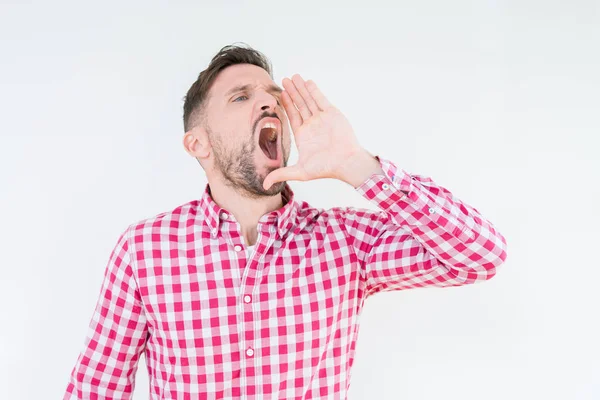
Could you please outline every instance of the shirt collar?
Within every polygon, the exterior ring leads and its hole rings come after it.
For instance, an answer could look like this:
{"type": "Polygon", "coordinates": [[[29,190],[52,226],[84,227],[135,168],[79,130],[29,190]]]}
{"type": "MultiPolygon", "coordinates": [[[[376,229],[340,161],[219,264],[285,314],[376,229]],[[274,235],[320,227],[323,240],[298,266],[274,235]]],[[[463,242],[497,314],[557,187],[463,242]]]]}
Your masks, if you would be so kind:
{"type": "MultiPolygon", "coordinates": [[[[283,207],[262,216],[259,221],[263,222],[267,226],[274,226],[279,236],[283,237],[290,229],[296,225],[299,204],[295,200],[295,196],[293,190],[286,182],[282,193],[283,207]]],[[[199,203],[197,215],[198,220],[196,224],[206,224],[212,236],[216,238],[220,231],[224,218],[233,218],[231,213],[227,210],[219,206],[212,198],[209,184],[207,184],[199,203]]]]}

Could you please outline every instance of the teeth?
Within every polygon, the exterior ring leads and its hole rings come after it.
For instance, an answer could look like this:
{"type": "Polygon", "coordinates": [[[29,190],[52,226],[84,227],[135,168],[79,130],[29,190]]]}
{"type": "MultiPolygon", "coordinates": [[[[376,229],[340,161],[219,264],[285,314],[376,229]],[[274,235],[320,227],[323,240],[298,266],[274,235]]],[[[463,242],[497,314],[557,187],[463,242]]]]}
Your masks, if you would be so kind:
{"type": "Polygon", "coordinates": [[[271,142],[275,142],[277,138],[277,134],[275,130],[273,129],[271,132],[271,134],[269,138],[270,143],[271,142]]]}
{"type": "Polygon", "coordinates": [[[275,142],[277,139],[277,126],[275,123],[271,122],[267,122],[266,124],[262,126],[261,130],[264,129],[270,129],[270,135],[266,139],[270,142],[275,142]]]}

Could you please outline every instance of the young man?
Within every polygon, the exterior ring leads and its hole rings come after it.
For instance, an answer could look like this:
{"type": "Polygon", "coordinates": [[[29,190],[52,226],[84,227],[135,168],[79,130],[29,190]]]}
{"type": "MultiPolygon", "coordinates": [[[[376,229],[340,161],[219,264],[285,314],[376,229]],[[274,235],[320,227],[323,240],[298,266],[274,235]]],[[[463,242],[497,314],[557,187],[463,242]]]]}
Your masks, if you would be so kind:
{"type": "Polygon", "coordinates": [[[64,399],[131,398],[139,357],[146,355],[152,399],[268,399],[347,398],[362,305],[367,297],[380,291],[465,285],[491,279],[506,257],[506,239],[477,211],[428,178],[407,173],[391,161],[375,157],[360,146],[346,117],[328,101],[316,84],[297,75],[283,81],[283,90],[273,82],[270,63],[261,53],[248,47],[228,46],[221,49],[187,92],[184,107],[184,147],[201,165],[209,181],[201,198],[149,219],[132,224],[121,234],[111,255],[85,346],[72,372],[64,399]],[[379,212],[349,208],[317,209],[296,199],[286,180],[308,180],[331,177],[349,183],[359,194],[379,205],[379,212]],[[300,155],[297,165],[287,166],[292,132],[300,155]]]}

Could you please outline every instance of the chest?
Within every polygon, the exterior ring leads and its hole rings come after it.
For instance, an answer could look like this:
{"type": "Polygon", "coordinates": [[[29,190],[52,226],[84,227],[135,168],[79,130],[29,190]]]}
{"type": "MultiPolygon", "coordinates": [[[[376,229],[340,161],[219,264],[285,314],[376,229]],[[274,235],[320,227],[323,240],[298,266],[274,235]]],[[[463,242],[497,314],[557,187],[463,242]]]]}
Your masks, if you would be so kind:
{"type": "Polygon", "coordinates": [[[199,344],[213,341],[219,336],[219,343],[233,344],[243,340],[287,336],[312,338],[329,334],[342,322],[356,317],[362,302],[362,284],[359,267],[351,251],[338,243],[313,234],[310,238],[299,236],[286,242],[259,240],[253,251],[246,251],[246,247],[222,240],[211,242],[192,248],[180,243],[168,251],[169,257],[143,259],[138,272],[140,289],[149,324],[155,332],[171,340],[189,341],[199,344]]]}

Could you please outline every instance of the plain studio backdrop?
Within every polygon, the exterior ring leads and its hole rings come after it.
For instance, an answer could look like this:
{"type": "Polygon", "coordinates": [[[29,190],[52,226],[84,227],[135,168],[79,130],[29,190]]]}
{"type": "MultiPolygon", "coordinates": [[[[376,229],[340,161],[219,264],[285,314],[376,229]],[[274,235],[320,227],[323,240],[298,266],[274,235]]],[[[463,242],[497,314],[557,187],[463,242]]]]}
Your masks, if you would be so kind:
{"type": "MultiPolygon", "coordinates": [[[[364,307],[349,399],[600,399],[600,264],[599,257],[600,13],[598,1],[445,1],[393,2],[221,2],[104,2],[97,4],[67,1],[3,3],[0,10],[0,204],[2,212],[0,236],[0,399],[61,399],[82,344],[99,292],[108,257],[120,233],[129,225],[200,197],[207,180],[198,163],[183,150],[182,105],[187,89],[223,45],[243,41],[265,53],[272,60],[276,84],[296,73],[313,80],[352,123],[361,145],[408,171],[429,176],[483,213],[508,239],[508,260],[493,280],[466,287],[381,293],[370,298],[364,307]]],[[[347,206],[376,208],[340,181],[290,182],[298,197],[318,207],[347,206]]],[[[145,363],[140,362],[134,399],[148,398],[148,378],[145,363]]]]}

